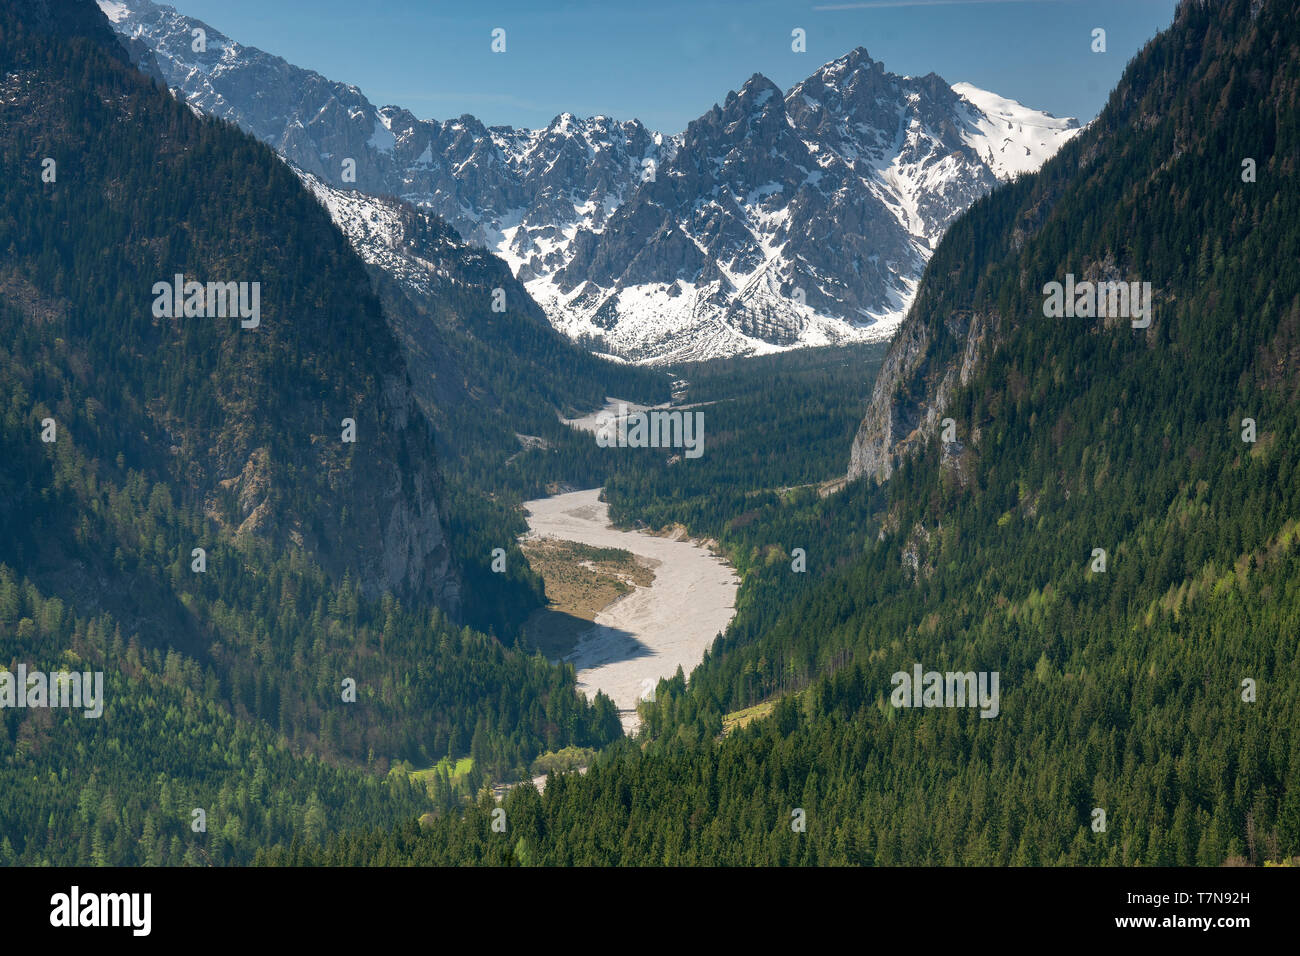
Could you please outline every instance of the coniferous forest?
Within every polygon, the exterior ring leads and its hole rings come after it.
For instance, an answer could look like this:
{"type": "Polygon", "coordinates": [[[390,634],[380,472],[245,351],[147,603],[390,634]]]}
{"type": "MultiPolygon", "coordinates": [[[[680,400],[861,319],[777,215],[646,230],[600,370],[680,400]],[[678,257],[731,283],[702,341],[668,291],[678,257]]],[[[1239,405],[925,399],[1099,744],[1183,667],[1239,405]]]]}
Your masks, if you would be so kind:
{"type": "MultiPolygon", "coordinates": [[[[287,164],[255,137],[192,109],[136,66],[94,4],[51,0],[0,12],[0,669],[104,672],[103,719],[57,708],[0,708],[0,863],[24,866],[590,866],[637,865],[1263,866],[1300,859],[1300,64],[1300,21],[1286,2],[1187,2],[1128,65],[1099,116],[1042,166],[978,198],[938,241],[896,340],[648,368],[591,356],[552,328],[536,304],[500,315],[486,305],[493,287],[528,300],[506,264],[484,254],[423,299],[363,261],[287,164]],[[695,668],[659,682],[629,737],[610,696],[581,692],[573,663],[548,660],[530,637],[530,616],[548,602],[547,585],[519,549],[525,499],[600,485],[618,527],[681,530],[723,554],[740,579],[733,620],[695,668]],[[613,398],[705,409],[709,453],[699,460],[616,454],[565,424],[613,398]],[[893,674],[924,670],[997,672],[1001,690],[996,720],[964,706],[918,711],[891,704],[893,674]],[[1044,286],[1065,277],[1151,282],[1153,321],[1044,315],[1044,286]],[[261,321],[152,314],[152,285],[175,277],[261,283],[261,321]],[[844,475],[877,408],[888,408],[890,474],[844,475]],[[542,793],[528,778],[580,753],[583,770],[551,772],[542,793]]],[[[450,227],[407,208],[421,241],[449,241],[450,227]]]]}
{"type": "Polygon", "coordinates": [[[390,475],[404,474],[414,511],[437,490],[433,433],[408,396],[377,402],[402,360],[360,262],[274,154],[225,124],[200,119],[120,58],[108,29],[70,38],[5,9],[4,199],[3,480],[0,496],[0,583],[6,668],[103,670],[107,680],[104,720],[85,720],[78,712],[5,709],[3,849],[7,861],[27,864],[249,862],[257,848],[362,819],[387,825],[456,801],[391,770],[401,760],[418,768],[469,755],[486,779],[513,779],[540,753],[569,746],[602,746],[621,733],[608,698],[587,702],[574,692],[572,672],[530,654],[508,635],[490,636],[454,621],[460,582],[445,538],[393,589],[373,584],[375,525],[405,517],[381,510],[390,475]],[[217,318],[169,326],[150,319],[152,281],[173,274],[260,277],[267,291],[259,329],[217,318]],[[344,460],[323,440],[345,416],[379,441],[356,443],[356,462],[344,460]],[[205,808],[221,839],[195,843],[190,808],[205,808]],[[229,457],[251,460],[238,482],[216,482],[229,457]],[[63,159],[48,190],[32,156],[63,159]],[[344,680],[356,682],[356,704],[343,704],[344,680]],[[40,442],[43,421],[53,418],[56,441],[40,442]],[[193,572],[193,548],[203,548],[206,572],[193,572]]]}

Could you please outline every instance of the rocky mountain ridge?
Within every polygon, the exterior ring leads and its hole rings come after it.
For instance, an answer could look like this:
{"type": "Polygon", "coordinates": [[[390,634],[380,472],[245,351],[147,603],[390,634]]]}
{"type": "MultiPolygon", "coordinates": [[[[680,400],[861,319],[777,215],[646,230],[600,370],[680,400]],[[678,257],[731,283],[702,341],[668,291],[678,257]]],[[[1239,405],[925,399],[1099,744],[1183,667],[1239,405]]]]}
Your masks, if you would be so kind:
{"type": "Polygon", "coordinates": [[[949,222],[998,183],[1036,167],[1079,131],[1079,126],[971,86],[892,74],[859,47],[822,67],[786,93],[758,73],[676,136],[651,131],[638,121],[560,114],[543,130],[488,127],[472,116],[424,121],[399,106],[376,107],[358,90],[233,40],[204,23],[144,0],[98,0],[119,33],[152,51],[165,82],[196,109],[233,121],[268,143],[293,164],[330,185],[400,198],[441,216],[466,239],[503,257],[559,330],[593,349],[636,362],[659,363],[890,338],[908,308],[923,266],[949,222]],[[194,51],[193,30],[204,30],[205,49],[194,51]]]}

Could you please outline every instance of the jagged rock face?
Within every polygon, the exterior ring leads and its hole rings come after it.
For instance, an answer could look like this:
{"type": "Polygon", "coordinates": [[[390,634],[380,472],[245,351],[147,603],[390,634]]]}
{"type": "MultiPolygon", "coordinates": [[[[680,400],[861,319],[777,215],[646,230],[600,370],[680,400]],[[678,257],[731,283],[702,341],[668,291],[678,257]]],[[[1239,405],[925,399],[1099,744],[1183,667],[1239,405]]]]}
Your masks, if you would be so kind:
{"type": "Polygon", "coordinates": [[[571,245],[569,263],[550,280],[529,279],[527,285],[557,325],[574,335],[592,335],[615,353],[637,360],[662,361],[770,351],[784,347],[888,338],[902,317],[930,251],[953,218],[1002,179],[1035,167],[1077,131],[1077,123],[1048,117],[967,86],[952,88],[936,76],[905,78],[889,74],[861,48],[827,65],[786,94],[759,74],[686,129],[671,158],[596,230],[579,231],[571,245]]]}
{"type": "Polygon", "coordinates": [[[403,198],[446,219],[468,241],[492,249],[505,260],[558,329],[595,349],[635,361],[661,362],[769,352],[799,346],[888,339],[905,313],[931,249],[952,219],[1001,180],[1036,167],[1079,130],[1077,125],[963,84],[951,86],[933,74],[918,78],[892,75],[859,48],[833,61],[785,94],[759,74],[672,138],[650,131],[638,122],[560,115],[542,131],[485,126],[470,115],[447,121],[421,120],[397,106],[375,107],[357,90],[231,40],[212,28],[144,0],[99,0],[119,32],[151,47],[166,81],[195,108],[234,121],[326,184],[403,198]],[[192,52],[191,29],[207,30],[207,52],[192,52]],[[355,161],[355,183],[342,178],[346,158],[355,161]]]}
{"type": "Polygon", "coordinates": [[[575,255],[554,283],[572,312],[599,316],[602,326],[631,358],[689,358],[760,351],[795,344],[832,343],[887,336],[890,329],[876,321],[893,313],[910,294],[907,278],[919,272],[925,257],[922,247],[843,156],[864,157],[844,143],[847,122],[827,123],[825,109],[811,106],[800,85],[786,97],[767,79],[756,74],[736,93],[687,128],[674,160],[618,210],[598,238],[575,245],[575,255]],[[691,335],[704,324],[712,331],[703,344],[691,335]],[[818,125],[828,125],[841,141],[821,137],[818,125]],[[657,315],[657,322],[638,321],[642,314],[657,315]]]}
{"type": "Polygon", "coordinates": [[[850,481],[869,474],[882,483],[891,476],[904,440],[915,431],[918,417],[916,406],[899,400],[898,389],[915,372],[925,354],[929,338],[925,329],[916,323],[905,323],[894,340],[874,383],[870,403],[852,445],[847,476],[850,481]]]}
{"type": "MultiPolygon", "coordinates": [[[[852,445],[847,477],[850,481],[868,474],[880,482],[886,481],[902,458],[939,432],[954,389],[969,384],[987,352],[1001,324],[996,313],[953,314],[943,324],[943,335],[961,344],[959,359],[943,368],[934,368],[929,361],[934,337],[924,322],[905,322],[895,339],[875,381],[869,407],[852,445]]],[[[955,465],[969,450],[961,447],[944,450],[955,465]]]]}
{"type": "Polygon", "coordinates": [[[424,416],[419,412],[403,364],[394,352],[400,374],[384,375],[376,381],[377,416],[358,419],[358,426],[369,446],[340,444],[338,432],[312,435],[308,460],[320,475],[318,484],[336,504],[336,508],[308,520],[289,506],[283,490],[291,481],[283,454],[269,456],[260,448],[254,451],[234,484],[243,520],[236,530],[281,544],[305,547],[337,580],[349,575],[369,597],[391,593],[406,601],[433,601],[455,616],[461,607],[461,584],[445,532],[441,504],[446,495],[432,452],[431,436],[424,416]]]}
{"type": "MultiPolygon", "coordinates": [[[[439,508],[443,495],[440,475],[429,459],[406,461],[406,468],[393,470],[387,475],[388,487],[382,491],[376,506],[377,553],[361,568],[361,584],[366,591],[404,594],[436,594],[441,605],[456,612],[461,602],[459,578],[454,567],[439,508]]],[[[406,429],[414,419],[423,423],[406,375],[386,377],[382,391],[384,413],[397,429],[406,429]]]]}
{"type": "Polygon", "coordinates": [[[549,277],[567,262],[566,247],[577,230],[601,231],[610,212],[621,205],[642,178],[645,161],[656,165],[672,152],[673,144],[636,121],[621,123],[602,116],[584,120],[565,112],[544,130],[520,135],[522,131],[494,130],[494,138],[527,196],[525,208],[500,224],[501,237],[491,245],[510,261],[521,279],[549,277]]]}

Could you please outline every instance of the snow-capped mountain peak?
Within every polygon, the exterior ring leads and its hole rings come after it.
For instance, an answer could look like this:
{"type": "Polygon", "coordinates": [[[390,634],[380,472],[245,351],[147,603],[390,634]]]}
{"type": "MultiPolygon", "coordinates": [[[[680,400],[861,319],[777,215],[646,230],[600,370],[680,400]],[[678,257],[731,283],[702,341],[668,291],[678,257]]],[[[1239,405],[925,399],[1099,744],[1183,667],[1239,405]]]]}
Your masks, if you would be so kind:
{"type": "MultiPolygon", "coordinates": [[[[116,29],[151,48],[165,81],[194,108],[231,120],[267,142],[322,187],[396,196],[445,219],[462,237],[501,256],[558,328],[593,347],[635,361],[666,362],[889,337],[904,315],[930,251],[953,219],[1000,181],[1037,167],[1078,131],[1078,125],[964,83],[950,86],[934,73],[915,78],[891,74],[861,46],[831,61],[786,92],[757,73],[674,136],[651,131],[638,121],[560,112],[544,129],[489,128],[469,114],[443,121],[420,119],[398,106],[374,107],[360,91],[231,40],[211,27],[144,0],[98,0],[116,29]],[[206,29],[207,51],[193,53],[190,30],[206,29]],[[345,160],[352,160],[356,182],[344,178],[345,160]]],[[[327,202],[344,217],[363,207],[330,195],[327,202]]],[[[344,229],[380,259],[367,229],[344,229]]]]}

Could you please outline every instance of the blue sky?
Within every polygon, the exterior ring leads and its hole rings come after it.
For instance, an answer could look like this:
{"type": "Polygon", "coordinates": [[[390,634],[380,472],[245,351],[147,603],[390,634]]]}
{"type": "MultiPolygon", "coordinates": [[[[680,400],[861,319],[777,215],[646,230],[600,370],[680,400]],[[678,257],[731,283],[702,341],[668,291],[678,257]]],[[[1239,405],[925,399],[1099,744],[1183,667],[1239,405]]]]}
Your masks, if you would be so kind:
{"type": "Polygon", "coordinates": [[[257,46],[332,79],[357,85],[375,105],[399,104],[421,117],[443,119],[470,112],[489,124],[540,127],[561,112],[640,119],[652,128],[674,134],[758,71],[786,90],[824,63],[860,45],[892,72],[903,74],[937,73],[950,83],[966,81],[1060,116],[1095,117],[1131,56],[1172,19],[1176,0],[813,0],[797,2],[770,0],[508,0],[171,0],[177,10],[204,20],[242,43],[257,46]],[[506,30],[506,53],[492,54],[490,33],[496,26],[506,30]],[[791,30],[806,30],[807,53],[791,52],[791,30]],[[1094,27],[1106,29],[1106,54],[1090,51],[1094,27]]]}

